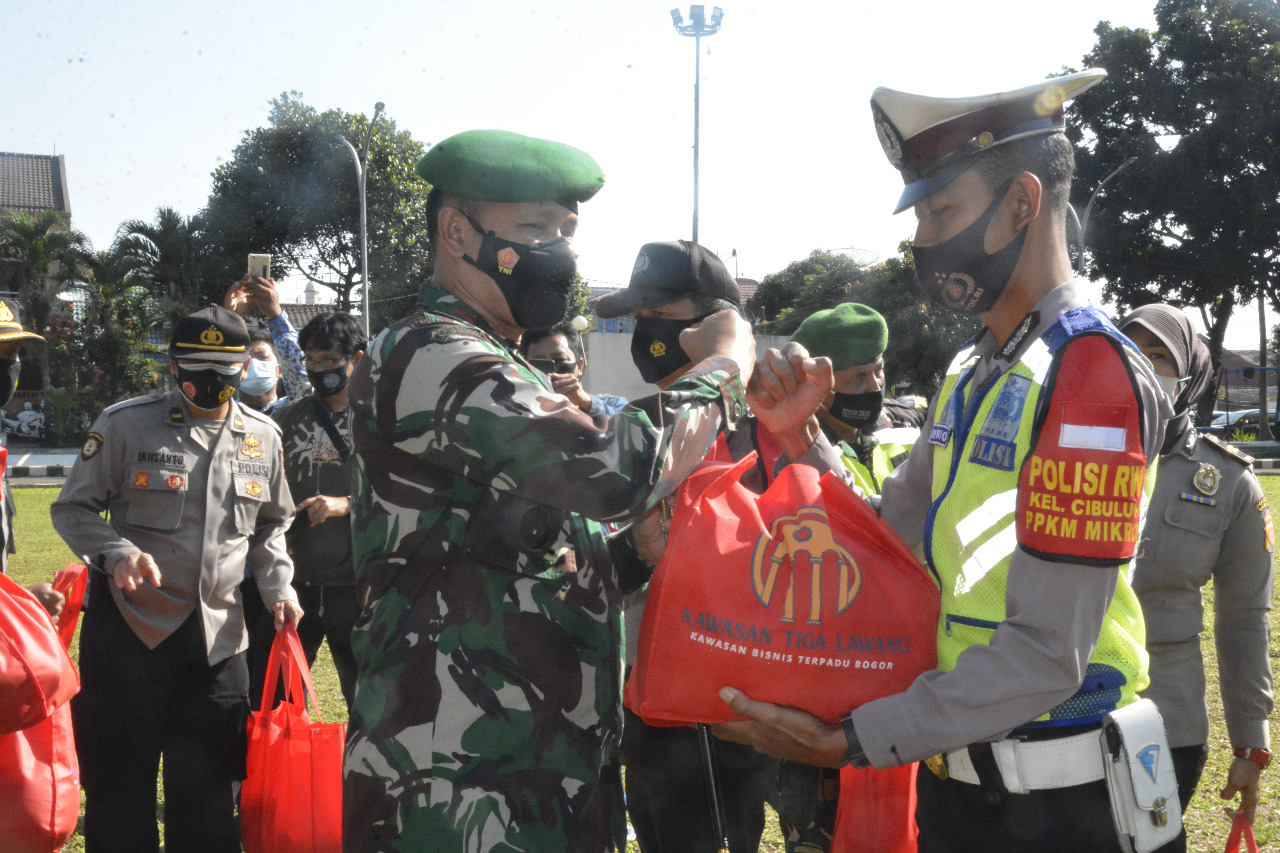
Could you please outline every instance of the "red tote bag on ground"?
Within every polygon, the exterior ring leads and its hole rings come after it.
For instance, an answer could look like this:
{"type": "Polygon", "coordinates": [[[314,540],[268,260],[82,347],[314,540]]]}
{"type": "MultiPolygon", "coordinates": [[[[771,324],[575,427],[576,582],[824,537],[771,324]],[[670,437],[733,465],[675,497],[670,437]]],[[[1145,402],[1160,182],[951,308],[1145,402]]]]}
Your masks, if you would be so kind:
{"type": "MultiPolygon", "coordinates": [[[[76,828],[80,806],[79,778],[69,701],[59,701],[42,720],[23,729],[0,736],[0,846],[5,853],[51,853],[61,848],[76,828]]],[[[33,617],[22,629],[35,633],[20,644],[48,650],[56,646],[65,660],[65,667],[77,691],[80,685],[66,653],[78,620],[87,570],[83,565],[72,564],[55,576],[54,588],[67,597],[57,630],[38,601],[11,581],[0,575],[0,597],[16,601],[33,617]]],[[[67,690],[56,690],[54,697],[65,695],[67,690]]],[[[5,622],[12,629],[16,622],[5,622]]]]}
{"type": "Polygon", "coordinates": [[[246,853],[341,853],[342,763],[346,724],[321,722],[316,693],[296,629],[289,623],[274,636],[260,710],[250,715],[247,730],[247,774],[240,793],[242,841],[246,853]],[[305,698],[308,693],[316,704],[317,722],[312,723],[306,711],[305,698]],[[278,677],[285,686],[284,700],[274,708],[270,707],[277,693],[278,677]]]}
{"type": "Polygon", "coordinates": [[[680,491],[664,558],[655,572],[643,618],[637,660],[627,686],[626,705],[653,725],[740,720],[717,695],[723,685],[738,688],[753,698],[801,708],[832,724],[865,701],[905,690],[918,674],[935,667],[939,596],[935,585],[914,555],[869,506],[834,475],[820,476],[808,466],[788,465],[762,495],[754,493],[739,481],[755,462],[754,454],[735,464],[707,463],[695,470],[680,491]]]}

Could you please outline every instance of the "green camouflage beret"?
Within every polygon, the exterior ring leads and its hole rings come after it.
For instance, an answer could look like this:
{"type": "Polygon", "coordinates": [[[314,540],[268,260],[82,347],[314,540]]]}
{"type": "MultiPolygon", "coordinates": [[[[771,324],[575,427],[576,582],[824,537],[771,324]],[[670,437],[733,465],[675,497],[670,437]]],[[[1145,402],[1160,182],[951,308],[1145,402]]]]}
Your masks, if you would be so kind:
{"type": "Polygon", "coordinates": [[[791,340],[801,344],[814,356],[826,356],[832,360],[834,370],[838,371],[873,362],[885,351],[888,341],[887,323],[880,314],[868,306],[855,303],[843,303],[834,308],[818,311],[808,317],[792,335],[791,340]]]}
{"type": "Polygon", "coordinates": [[[456,134],[434,145],[419,161],[416,168],[419,175],[444,194],[470,200],[506,203],[559,201],[571,207],[592,197],[603,185],[604,175],[596,161],[583,151],[565,144],[498,130],[473,130],[456,134]]]}

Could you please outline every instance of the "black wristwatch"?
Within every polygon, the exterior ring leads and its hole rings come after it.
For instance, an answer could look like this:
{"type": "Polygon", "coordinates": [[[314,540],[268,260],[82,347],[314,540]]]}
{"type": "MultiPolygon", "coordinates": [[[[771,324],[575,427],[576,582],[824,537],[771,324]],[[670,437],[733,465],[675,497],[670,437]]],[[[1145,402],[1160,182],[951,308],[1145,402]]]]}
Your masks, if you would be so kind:
{"type": "Polygon", "coordinates": [[[847,745],[846,759],[853,768],[864,768],[872,766],[856,734],[851,716],[845,716],[841,722],[847,745]]]}

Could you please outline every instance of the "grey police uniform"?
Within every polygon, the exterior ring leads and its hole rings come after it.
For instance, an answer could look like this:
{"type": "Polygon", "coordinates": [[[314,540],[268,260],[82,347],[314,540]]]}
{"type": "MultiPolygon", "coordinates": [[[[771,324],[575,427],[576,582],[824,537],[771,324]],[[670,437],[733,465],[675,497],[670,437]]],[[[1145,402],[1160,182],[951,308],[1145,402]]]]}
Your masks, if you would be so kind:
{"type": "Polygon", "coordinates": [[[1223,705],[1231,746],[1241,748],[1269,746],[1268,717],[1274,707],[1268,642],[1274,566],[1274,540],[1270,511],[1248,456],[1213,437],[1190,432],[1187,441],[1161,456],[1157,478],[1134,569],[1133,588],[1139,598],[1146,623],[1151,685],[1142,695],[1156,702],[1164,721],[1171,748],[1206,744],[1209,730],[1200,642],[1204,613],[1201,589],[1213,580],[1215,635],[1223,705]]]}
{"type": "Polygon", "coordinates": [[[213,422],[190,416],[178,391],[139,398],[110,407],[100,415],[51,512],[54,527],[73,550],[93,563],[88,610],[81,632],[82,691],[71,703],[86,802],[84,834],[90,849],[153,851],[159,847],[155,816],[157,768],[163,755],[166,847],[228,853],[240,850],[231,782],[244,774],[244,730],[248,707],[247,636],[238,585],[250,567],[268,604],[297,598],[290,586],[293,568],[282,538],[295,509],[284,478],[279,431],[271,420],[232,401],[227,419],[213,422]],[[144,581],[131,593],[117,588],[106,573],[121,558],[136,551],[152,555],[162,575],[159,588],[144,581]]]}
{"type": "Polygon", "coordinates": [[[233,401],[230,416],[205,431],[200,421],[187,415],[180,394],[173,392],[132,399],[104,410],[51,511],[54,526],[75,553],[85,555],[104,571],[125,555],[140,551],[151,554],[162,571],[162,587],[143,586],[129,594],[110,585],[111,593],[128,624],[148,648],[155,648],[198,607],[210,665],[246,649],[248,645],[237,591],[246,566],[253,572],[265,603],[297,599],[290,585],[293,569],[282,536],[292,520],[294,505],[284,478],[279,429],[272,420],[233,401]],[[110,522],[99,514],[107,509],[110,522]]]}

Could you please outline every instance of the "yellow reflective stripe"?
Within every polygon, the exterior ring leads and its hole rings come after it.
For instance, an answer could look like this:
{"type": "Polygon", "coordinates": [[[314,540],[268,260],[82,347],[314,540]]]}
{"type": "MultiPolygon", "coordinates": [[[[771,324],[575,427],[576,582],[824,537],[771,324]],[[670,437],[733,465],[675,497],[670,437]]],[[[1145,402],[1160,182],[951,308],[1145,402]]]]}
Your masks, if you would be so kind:
{"type": "Polygon", "coordinates": [[[224,347],[210,346],[199,344],[175,343],[174,346],[178,348],[199,350],[206,351],[231,352],[242,352],[246,350],[246,346],[230,347],[224,347]]]}

